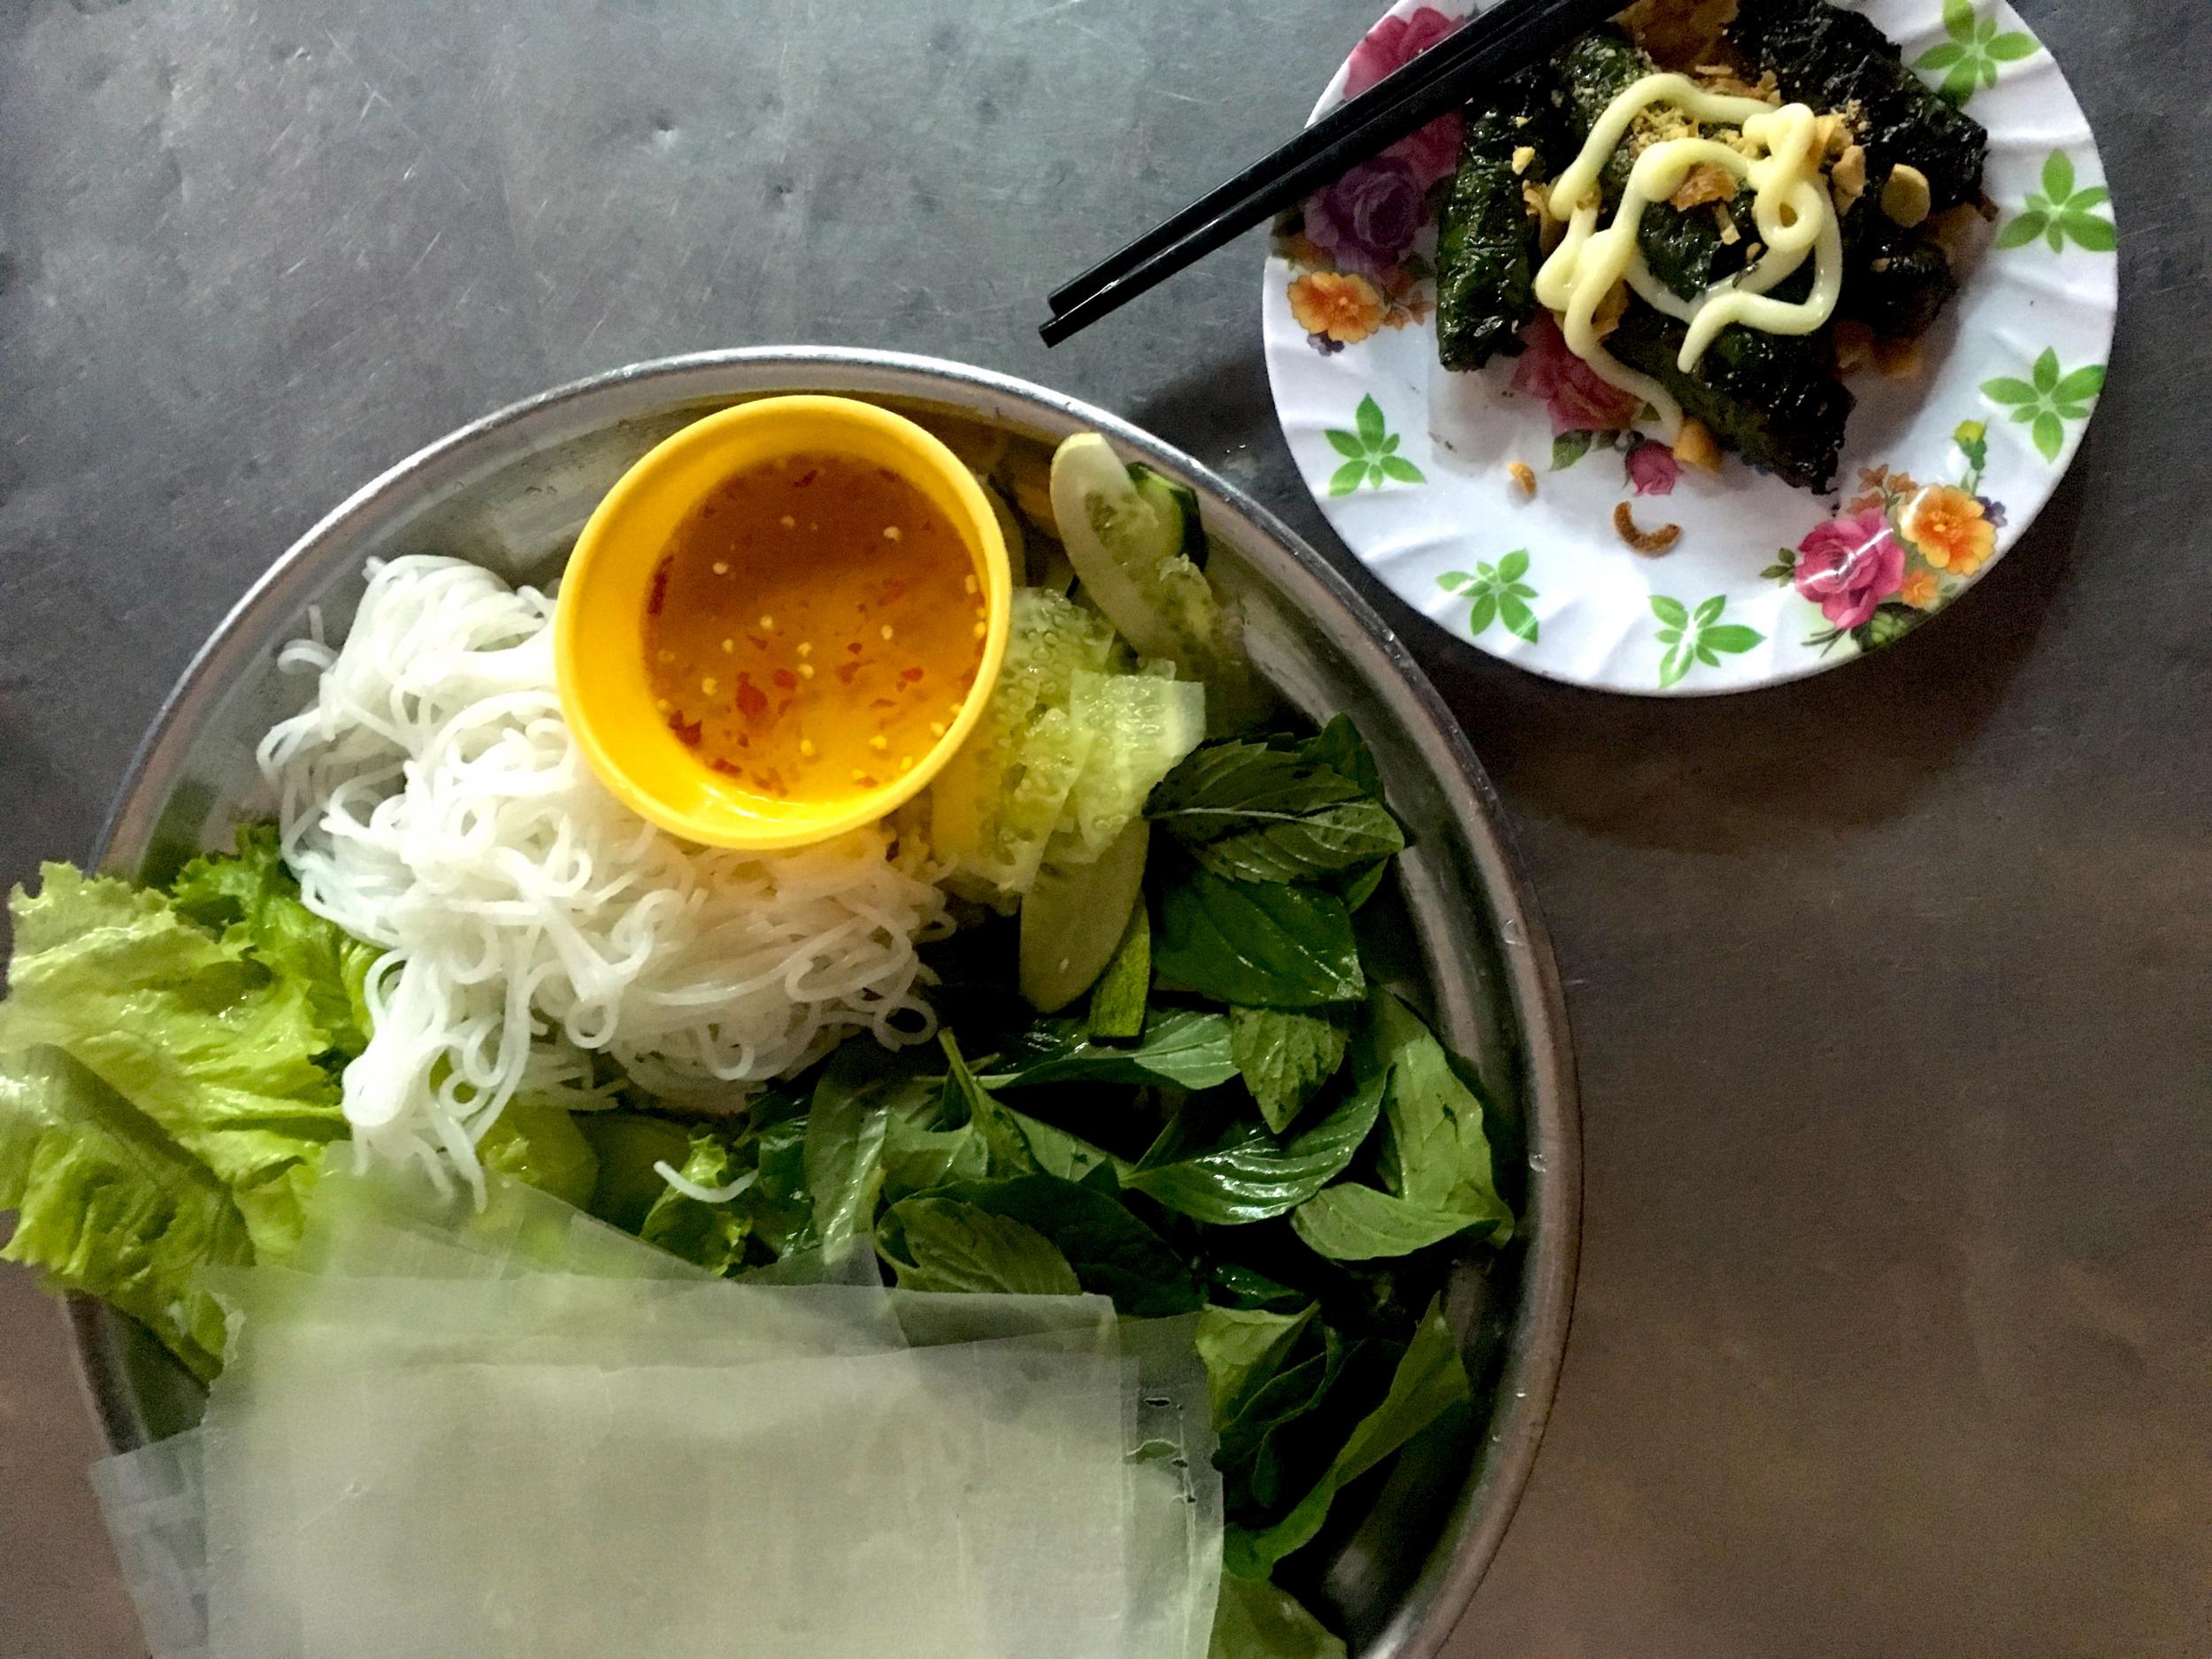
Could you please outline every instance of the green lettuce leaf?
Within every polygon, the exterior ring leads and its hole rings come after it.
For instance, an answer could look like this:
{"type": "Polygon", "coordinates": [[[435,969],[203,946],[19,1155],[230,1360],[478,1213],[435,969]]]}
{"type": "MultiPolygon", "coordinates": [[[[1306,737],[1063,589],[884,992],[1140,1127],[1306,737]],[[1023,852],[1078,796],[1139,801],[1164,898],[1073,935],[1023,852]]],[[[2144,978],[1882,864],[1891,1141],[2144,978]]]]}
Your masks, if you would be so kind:
{"type": "Polygon", "coordinates": [[[239,826],[233,855],[205,855],[187,863],[169,888],[177,910],[188,919],[219,934],[226,944],[242,948],[276,977],[297,986],[336,1054],[348,1060],[363,1051],[372,1025],[363,991],[367,973],[382,954],[380,949],[359,941],[307,910],[294,878],[282,863],[276,825],[267,821],[239,826]]]}
{"type": "Polygon", "coordinates": [[[1243,1578],[1264,1578],[1278,1561],[1310,1541],[1321,1528],[1337,1494],[1454,1408],[1468,1401],[1471,1389],[1455,1338],[1444,1320],[1440,1300],[1431,1304],[1399,1362],[1384,1401],[1358,1423],[1324,1473],[1281,1520],[1256,1531],[1232,1525],[1225,1542],[1225,1570],[1243,1578]]]}
{"type": "Polygon", "coordinates": [[[742,1179],[747,1187],[721,1203],[707,1203],[663,1182],[639,1229],[640,1239],[717,1273],[728,1273],[741,1264],[752,1227],[750,1210],[734,1201],[748,1196],[758,1172],[731,1142],[710,1129],[695,1132],[678,1174],[702,1187],[719,1189],[742,1179]]]}
{"type": "Polygon", "coordinates": [[[476,1151],[484,1167],[500,1170],[579,1209],[587,1207],[594,1193],[600,1168],[597,1150],[577,1126],[575,1116],[564,1108],[533,1104],[518,1100],[509,1104],[477,1143],[476,1151]]]}
{"type": "Polygon", "coordinates": [[[46,1045],[61,1049],[145,1115],[229,1188],[260,1255],[280,1256],[298,1241],[301,1202],[326,1143],[345,1134],[337,1082],[318,1059],[334,1045],[303,983],[257,961],[244,933],[212,937],[159,894],[49,864],[39,895],[11,896],[16,939],[8,1002],[0,1007],[0,1055],[46,1045]]]}
{"type": "Polygon", "coordinates": [[[19,1211],[13,1233],[0,1257],[38,1268],[55,1288],[96,1294],[151,1330],[195,1374],[206,1380],[219,1368],[225,1325],[221,1309],[196,1282],[204,1265],[247,1265],[254,1257],[246,1226],[228,1191],[203,1164],[91,1072],[58,1049],[41,1046],[0,1059],[0,1209],[19,1211]]]}

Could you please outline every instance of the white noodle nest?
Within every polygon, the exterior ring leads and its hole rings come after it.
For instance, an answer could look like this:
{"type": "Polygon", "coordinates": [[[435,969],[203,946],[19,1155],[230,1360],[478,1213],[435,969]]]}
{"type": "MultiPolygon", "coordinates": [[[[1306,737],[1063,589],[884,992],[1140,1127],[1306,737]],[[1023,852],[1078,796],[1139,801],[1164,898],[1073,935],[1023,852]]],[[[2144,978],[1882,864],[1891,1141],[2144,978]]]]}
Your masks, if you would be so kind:
{"type": "Polygon", "coordinates": [[[311,910],[389,952],[370,978],[373,1037],[344,1074],[343,1110],[368,1150],[436,1164],[442,1149],[476,1183],[475,1144],[517,1093],[590,1104],[588,1050],[610,1053],[644,1086],[677,1101],[728,1103],[731,1087],[793,1073],[859,1029],[894,1047],[927,1039],[935,1021],[918,993],[917,942],[950,929],[941,892],[899,859],[879,827],[787,854],[749,855],[692,847],[639,819],[599,785],[572,742],[554,687],[550,597],[461,560],[414,556],[370,566],[367,589],[342,649],[309,638],[286,647],[280,664],[319,673],[314,701],[266,734],[257,757],[279,794],[283,850],[311,910]]]}

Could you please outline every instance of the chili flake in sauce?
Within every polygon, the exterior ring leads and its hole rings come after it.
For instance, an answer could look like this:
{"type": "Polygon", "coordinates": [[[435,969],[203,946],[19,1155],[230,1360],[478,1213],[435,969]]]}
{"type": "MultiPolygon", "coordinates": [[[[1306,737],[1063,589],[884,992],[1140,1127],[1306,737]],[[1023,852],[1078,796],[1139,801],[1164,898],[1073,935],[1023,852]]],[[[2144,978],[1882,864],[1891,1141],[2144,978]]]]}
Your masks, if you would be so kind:
{"type": "Polygon", "coordinates": [[[735,473],[716,487],[678,526],[649,588],[641,639],[655,703],[671,730],[714,769],[762,795],[803,801],[831,799],[888,782],[917,764],[943,733],[942,710],[964,702],[980,665],[985,605],[968,549],[949,520],[913,485],[895,472],[849,457],[822,452],[786,457],[735,473]]]}

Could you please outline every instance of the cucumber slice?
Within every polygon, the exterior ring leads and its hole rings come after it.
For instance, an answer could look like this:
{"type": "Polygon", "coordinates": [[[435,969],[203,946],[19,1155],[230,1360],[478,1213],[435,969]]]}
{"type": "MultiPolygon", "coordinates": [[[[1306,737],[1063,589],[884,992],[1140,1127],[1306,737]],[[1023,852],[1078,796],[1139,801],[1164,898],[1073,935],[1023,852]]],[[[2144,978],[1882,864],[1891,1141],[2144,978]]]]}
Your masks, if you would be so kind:
{"type": "Polygon", "coordinates": [[[1064,544],[1079,580],[1102,612],[1141,656],[1169,658],[1192,679],[1207,680],[1235,658],[1220,605],[1202,571],[1183,553],[1185,517],[1164,488],[1143,492],[1110,446],[1097,434],[1080,434],[1064,441],[1053,457],[1051,498],[1064,544]]]}
{"type": "Polygon", "coordinates": [[[1142,463],[1130,463],[1127,470],[1135,488],[1160,514],[1179,517],[1182,526],[1179,552],[1202,569],[1207,560],[1209,547],[1200,517],[1198,499],[1192,489],[1164,476],[1142,463]]]}
{"type": "Polygon", "coordinates": [[[1041,1012],[1056,1012],[1091,987],[1117,952],[1134,907],[1140,902],[1149,834],[1148,821],[1133,820],[1102,857],[1078,867],[1048,864],[1041,870],[1022,906],[1019,925],[1019,985],[1024,996],[1041,1012]]]}
{"type": "Polygon", "coordinates": [[[1049,854],[1056,864],[1086,863],[1103,855],[1132,819],[1140,817],[1152,789],[1205,737],[1207,694],[1202,684],[1148,673],[1110,675],[1079,670],[1071,680],[1070,710],[1078,727],[1098,734],[1069,800],[1062,831],[1049,854]]]}

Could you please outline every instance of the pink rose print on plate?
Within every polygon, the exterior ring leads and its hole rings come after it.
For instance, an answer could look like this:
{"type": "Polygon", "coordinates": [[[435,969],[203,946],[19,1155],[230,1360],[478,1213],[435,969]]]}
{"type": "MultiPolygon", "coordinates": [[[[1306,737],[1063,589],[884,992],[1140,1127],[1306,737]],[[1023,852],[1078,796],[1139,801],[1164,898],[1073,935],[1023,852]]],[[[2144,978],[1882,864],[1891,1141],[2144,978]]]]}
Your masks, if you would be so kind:
{"type": "Polygon", "coordinates": [[[1840,630],[1856,627],[1870,619],[1882,601],[1898,592],[1903,582],[1905,551],[1892,533],[1884,509],[1873,506],[1817,526],[1799,545],[1793,579],[1798,593],[1818,604],[1828,623],[1840,630]]]}
{"type": "Polygon", "coordinates": [[[1409,250],[1423,222],[1424,193],[1407,164],[1386,155],[1360,165],[1308,201],[1303,218],[1307,238],[1331,255],[1338,269],[1379,278],[1409,250]]]}
{"type": "MultiPolygon", "coordinates": [[[[1464,19],[1448,16],[1433,8],[1421,7],[1404,18],[1386,17],[1356,47],[1348,63],[1345,96],[1348,101],[1458,30],[1464,19]]],[[[1462,117],[1455,111],[1438,118],[1383,152],[1382,157],[1404,163],[1423,191],[1455,172],[1462,140],[1462,117]]]]}
{"type": "Polygon", "coordinates": [[[1555,436],[1575,431],[1618,431],[1627,429],[1641,409],[1638,400],[1602,380],[1569,349],[1559,328],[1548,313],[1540,313],[1524,335],[1526,349],[1517,362],[1511,388],[1543,400],[1549,411],[1555,436]]]}
{"type": "Polygon", "coordinates": [[[1637,495],[1664,495],[1672,494],[1683,468],[1670,447],[1663,443],[1647,441],[1634,444],[1625,457],[1625,471],[1637,495]]]}

